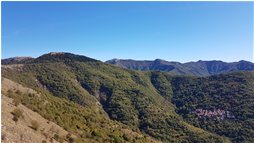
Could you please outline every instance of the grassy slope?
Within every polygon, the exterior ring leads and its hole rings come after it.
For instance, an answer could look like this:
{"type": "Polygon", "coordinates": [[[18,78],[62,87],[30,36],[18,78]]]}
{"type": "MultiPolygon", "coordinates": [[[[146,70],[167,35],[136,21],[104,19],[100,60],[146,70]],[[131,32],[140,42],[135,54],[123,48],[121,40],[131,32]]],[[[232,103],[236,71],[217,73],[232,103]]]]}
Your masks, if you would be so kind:
{"type": "MultiPolygon", "coordinates": [[[[26,64],[19,69],[18,72],[16,68],[3,68],[3,76],[41,92],[46,94],[45,98],[53,103],[52,108],[46,110],[52,110],[49,118],[56,122],[60,125],[73,132],[82,132],[79,137],[83,138],[82,134],[89,133],[98,128],[98,132],[102,133],[103,139],[107,140],[111,140],[110,135],[114,133],[110,127],[114,123],[108,120],[106,115],[101,108],[107,112],[111,119],[119,121],[129,126],[134,130],[140,130],[155,138],[159,139],[165,142],[226,142],[225,139],[218,136],[196,128],[183,121],[174,111],[174,106],[159,94],[150,81],[150,77],[140,72],[136,72],[119,68],[86,58],[72,55],[45,55],[35,60],[35,63],[26,64]],[[66,120],[66,117],[71,118],[74,115],[76,119],[84,117],[86,120],[81,119],[73,121],[66,120]],[[62,113],[67,110],[75,110],[68,116],[64,116],[62,113]],[[69,109],[61,109],[66,107],[69,109]],[[68,100],[74,103],[67,102],[68,100]],[[51,96],[52,93],[55,97],[51,96]],[[93,119],[87,119],[89,117],[93,119]],[[90,120],[88,124],[87,120],[90,120]],[[76,124],[78,126],[72,126],[76,124]],[[99,106],[101,104],[102,108],[99,106]],[[52,109],[57,108],[57,110],[52,109]]],[[[39,113],[43,114],[45,107],[41,107],[39,113]]],[[[122,133],[117,133],[120,138],[123,136],[122,133]]],[[[33,104],[38,101],[34,101],[26,104],[33,104]]]]}
{"type": "Polygon", "coordinates": [[[18,106],[14,106],[13,101],[12,99],[7,97],[3,94],[1,98],[2,100],[2,109],[1,113],[2,119],[2,136],[4,136],[3,143],[16,142],[23,142],[30,143],[41,142],[44,140],[48,142],[52,140],[55,142],[60,143],[54,139],[54,135],[58,135],[61,137],[65,138],[68,132],[65,131],[65,130],[54,123],[53,122],[49,122],[44,118],[37,113],[20,104],[18,106]],[[19,122],[15,123],[12,118],[13,118],[12,112],[16,109],[20,109],[21,110],[23,114],[23,118],[18,119],[18,121],[19,122]],[[38,122],[39,126],[37,130],[32,129],[31,126],[31,122],[34,121],[38,122]]]}

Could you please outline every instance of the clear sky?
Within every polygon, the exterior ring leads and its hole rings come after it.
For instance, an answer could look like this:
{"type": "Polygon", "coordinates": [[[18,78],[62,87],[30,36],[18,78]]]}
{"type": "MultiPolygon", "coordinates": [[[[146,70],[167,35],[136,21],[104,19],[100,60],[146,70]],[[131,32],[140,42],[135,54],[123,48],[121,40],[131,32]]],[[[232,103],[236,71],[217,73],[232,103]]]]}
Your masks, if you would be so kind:
{"type": "Polygon", "coordinates": [[[83,55],[104,61],[114,58],[144,60],[153,60],[157,58],[164,59],[170,61],[177,61],[184,62],[202,60],[221,60],[229,62],[243,60],[254,61],[253,56],[253,2],[2,2],[2,58],[6,58],[16,56],[29,56],[36,57],[49,52],[68,52],[83,55]]]}

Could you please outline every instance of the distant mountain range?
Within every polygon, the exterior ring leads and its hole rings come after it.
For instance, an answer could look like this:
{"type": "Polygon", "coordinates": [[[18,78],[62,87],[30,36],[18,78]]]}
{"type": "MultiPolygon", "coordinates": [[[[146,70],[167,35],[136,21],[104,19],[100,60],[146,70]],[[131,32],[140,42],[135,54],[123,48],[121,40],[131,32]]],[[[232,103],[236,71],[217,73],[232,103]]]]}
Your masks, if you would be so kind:
{"type": "Polygon", "coordinates": [[[173,74],[180,75],[184,75],[203,76],[207,76],[232,72],[239,71],[253,71],[254,69],[254,63],[246,61],[233,62],[229,63],[226,62],[213,60],[214,61],[202,61],[200,60],[196,62],[189,62],[185,63],[175,62],[171,62],[159,59],[157,59],[153,61],[149,61],[143,60],[145,61],[140,61],[128,59],[129,60],[117,59],[114,59],[106,61],[106,63],[125,68],[133,70],[150,71],[164,71],[169,72],[173,74]]]}
{"type": "MultiPolygon", "coordinates": [[[[171,73],[177,75],[182,75],[203,76],[209,76],[211,75],[227,73],[239,71],[253,71],[254,69],[254,63],[247,61],[242,60],[238,62],[225,62],[216,60],[208,61],[204,61],[200,60],[196,62],[189,62],[185,63],[175,62],[166,61],[161,59],[155,59],[154,61],[142,60],[141,61],[129,59],[125,60],[126,59],[113,59],[105,62],[106,63],[114,65],[120,67],[133,70],[148,71],[163,71],[171,73]]],[[[35,58],[29,57],[15,57],[11,58],[8,58],[1,61],[3,65],[10,64],[20,64],[29,63],[36,59],[35,58]]],[[[54,55],[53,51],[50,55],[54,55]]]]}
{"type": "MultiPolygon", "coordinates": [[[[161,59],[156,59],[153,61],[143,60],[121,59],[114,59],[104,62],[106,63],[114,65],[120,67],[132,70],[149,71],[163,71],[171,73],[175,75],[182,75],[203,76],[208,76],[217,74],[221,74],[240,71],[253,71],[254,69],[254,63],[247,61],[242,60],[237,62],[225,62],[216,60],[208,61],[204,61],[200,60],[196,62],[189,62],[185,63],[175,62],[166,61],[161,59]]],[[[36,59],[31,57],[15,57],[11,58],[8,58],[1,61],[3,65],[10,64],[19,64],[30,63],[36,61],[36,59]]],[[[53,52],[48,55],[60,54],[59,53],[55,53],[53,52]]]]}

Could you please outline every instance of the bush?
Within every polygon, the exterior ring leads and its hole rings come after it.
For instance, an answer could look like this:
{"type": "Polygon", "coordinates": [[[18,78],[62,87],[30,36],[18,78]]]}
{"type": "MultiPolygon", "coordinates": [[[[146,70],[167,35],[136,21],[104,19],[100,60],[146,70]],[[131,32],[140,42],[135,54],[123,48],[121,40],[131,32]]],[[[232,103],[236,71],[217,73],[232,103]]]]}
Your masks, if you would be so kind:
{"type": "Polygon", "coordinates": [[[13,119],[13,121],[18,122],[18,117],[14,116],[13,119]]]}
{"type": "Polygon", "coordinates": [[[17,122],[19,118],[23,118],[23,111],[21,109],[17,108],[15,109],[11,112],[13,115],[13,119],[16,123],[17,122]]]}
{"type": "Polygon", "coordinates": [[[123,136],[124,140],[129,141],[133,140],[132,139],[131,135],[125,134],[123,136]]]}
{"type": "Polygon", "coordinates": [[[69,143],[74,143],[75,139],[72,137],[70,133],[69,132],[66,136],[66,138],[68,142],[69,143]]]}
{"type": "Polygon", "coordinates": [[[114,141],[117,143],[124,143],[124,141],[121,137],[117,136],[113,136],[114,141]]]}
{"type": "Polygon", "coordinates": [[[57,141],[58,141],[60,137],[59,136],[58,134],[54,134],[54,137],[53,138],[57,141]]]}
{"type": "Polygon", "coordinates": [[[19,95],[21,95],[23,93],[19,90],[18,89],[15,93],[19,95]]]}
{"type": "Polygon", "coordinates": [[[33,120],[31,122],[31,128],[37,131],[39,127],[39,123],[37,121],[33,120]]]}
{"type": "Polygon", "coordinates": [[[91,136],[101,137],[101,135],[98,131],[94,130],[94,132],[93,130],[91,134],[93,135],[91,136]]]}
{"type": "Polygon", "coordinates": [[[4,141],[6,138],[6,136],[3,132],[1,135],[1,141],[4,141]]]}
{"type": "Polygon", "coordinates": [[[56,135],[55,133],[53,138],[57,141],[61,143],[65,142],[64,141],[64,137],[59,135],[57,132],[56,135]]]}
{"type": "Polygon", "coordinates": [[[21,100],[17,98],[14,98],[12,102],[16,107],[21,103],[21,100]]]}
{"type": "Polygon", "coordinates": [[[42,143],[47,143],[47,141],[45,140],[43,140],[42,143]]]}
{"type": "Polygon", "coordinates": [[[7,92],[7,96],[9,97],[13,97],[14,96],[13,91],[14,90],[9,89],[7,92]]]}

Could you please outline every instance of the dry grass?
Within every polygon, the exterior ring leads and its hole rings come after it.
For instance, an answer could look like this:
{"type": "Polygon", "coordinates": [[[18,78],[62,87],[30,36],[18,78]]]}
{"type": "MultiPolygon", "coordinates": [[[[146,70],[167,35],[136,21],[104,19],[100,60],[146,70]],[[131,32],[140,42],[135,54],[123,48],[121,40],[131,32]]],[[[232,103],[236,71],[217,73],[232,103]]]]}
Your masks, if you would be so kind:
{"type": "Polygon", "coordinates": [[[15,92],[19,90],[20,92],[25,93],[29,93],[37,95],[39,98],[40,94],[39,94],[35,91],[32,89],[24,87],[23,86],[8,79],[2,77],[1,85],[2,87],[1,86],[2,93],[4,92],[8,92],[6,91],[11,90],[15,92]]]}
{"type": "MultiPolygon", "coordinates": [[[[2,94],[1,98],[2,99],[1,104],[2,109],[1,112],[2,116],[1,116],[2,140],[3,143],[40,143],[44,140],[48,142],[49,143],[51,143],[52,139],[55,134],[57,134],[60,136],[64,137],[69,133],[56,124],[47,120],[37,113],[31,110],[25,106],[21,104],[20,103],[17,107],[13,103],[13,99],[10,98],[2,94]],[[13,121],[13,115],[11,112],[15,110],[13,109],[19,109],[23,111],[23,118],[20,118],[17,122],[13,121]],[[34,121],[36,121],[39,125],[37,130],[31,129],[32,125],[30,124],[34,121]]],[[[36,94],[39,98],[39,94],[37,94],[34,90],[27,88],[26,88],[21,85],[11,81],[7,79],[2,78],[2,92],[3,93],[9,90],[9,89],[16,90],[24,91],[36,94]]],[[[53,139],[53,143],[57,143],[58,142],[53,139]]]]}
{"type": "Polygon", "coordinates": [[[43,139],[50,143],[50,138],[52,138],[54,134],[58,134],[61,136],[66,136],[68,132],[54,123],[48,121],[41,116],[37,113],[20,104],[18,107],[15,107],[12,102],[12,99],[4,95],[3,94],[1,98],[2,100],[2,124],[1,122],[2,128],[2,135],[3,135],[5,139],[4,139],[3,143],[8,143],[12,142],[19,143],[41,143],[43,139]],[[17,123],[16,122],[12,120],[13,116],[11,113],[15,108],[22,109],[24,118],[19,119],[17,123]],[[31,128],[31,122],[33,121],[37,121],[39,126],[37,131],[31,128]]]}

